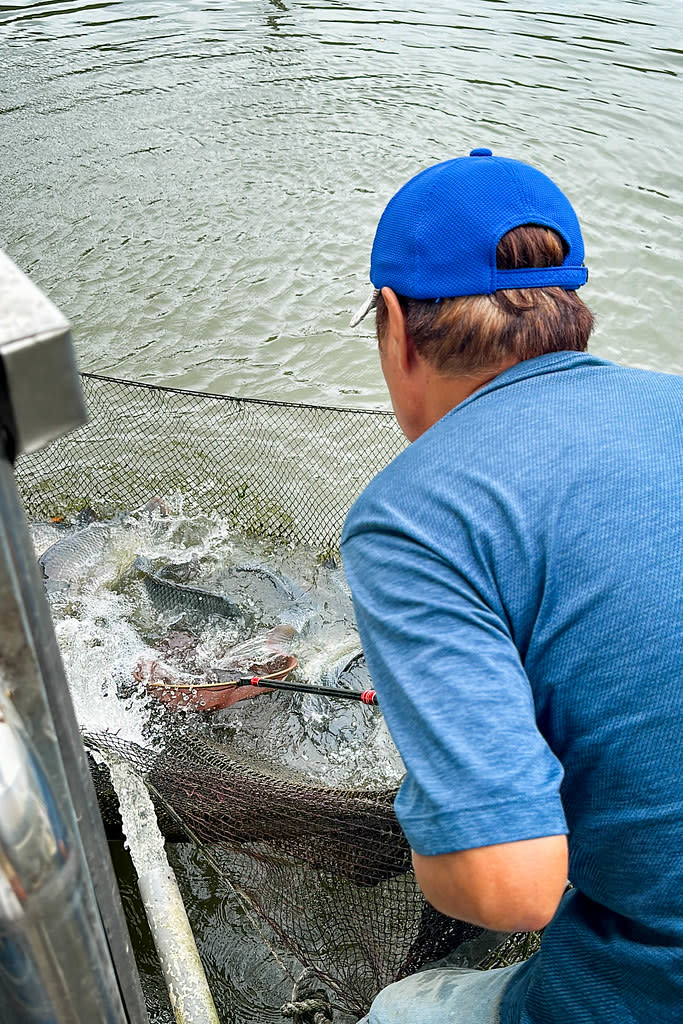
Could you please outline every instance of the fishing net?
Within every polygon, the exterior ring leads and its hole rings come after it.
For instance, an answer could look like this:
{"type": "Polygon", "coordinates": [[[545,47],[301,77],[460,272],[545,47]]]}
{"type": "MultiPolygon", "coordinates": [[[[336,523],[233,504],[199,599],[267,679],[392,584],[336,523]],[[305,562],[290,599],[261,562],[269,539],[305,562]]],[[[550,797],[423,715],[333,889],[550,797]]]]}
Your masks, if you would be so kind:
{"type": "MultiPolygon", "coordinates": [[[[243,735],[189,727],[184,715],[157,704],[155,742],[149,746],[104,730],[84,735],[104,819],[110,831],[118,826],[117,805],[105,761],[120,757],[147,782],[166,838],[189,841],[207,852],[243,902],[305,966],[313,968],[346,1009],[360,1017],[381,987],[448,953],[471,965],[490,953],[497,937],[439,914],[425,903],[414,880],[409,848],[392,811],[396,785],[336,783],[323,769],[317,779],[299,770],[293,758],[263,759],[257,746],[245,746],[243,735]]],[[[355,496],[405,444],[391,415],[209,396],[85,375],[83,382],[90,422],[43,452],[19,458],[16,476],[30,520],[59,519],[75,525],[66,545],[47,549],[40,560],[47,589],[61,602],[72,603],[67,577],[71,570],[93,572],[115,530],[129,526],[122,510],[143,506],[153,494],[155,515],[169,507],[216,516],[244,535],[271,539],[290,548],[307,544],[320,565],[334,565],[343,520],[355,496]]],[[[209,617],[252,627],[244,608],[265,607],[282,630],[283,608],[302,636],[319,611],[286,575],[259,562],[231,565],[214,586],[206,586],[194,560],[162,567],[139,554],[126,571],[150,604],[150,622],[166,615],[166,626],[188,630],[209,617]]],[[[362,653],[348,658],[343,672],[363,686],[369,683],[362,653]]],[[[346,724],[374,735],[368,722],[379,711],[360,706],[346,724]]],[[[347,619],[352,615],[341,604],[332,617],[347,619]]],[[[514,943],[504,962],[514,962],[520,944],[514,943]]]]}
{"type": "MultiPolygon", "coordinates": [[[[440,916],[422,899],[410,868],[410,852],[392,810],[394,790],[358,791],[313,784],[290,769],[285,772],[247,761],[240,751],[185,737],[156,753],[102,734],[85,738],[89,748],[100,754],[120,756],[146,780],[165,835],[210,844],[211,855],[223,875],[252,909],[269,924],[280,941],[331,988],[343,1006],[361,1016],[380,987],[479,937],[481,929],[440,916]]],[[[113,801],[105,767],[96,768],[96,782],[101,802],[113,801]]]]}
{"type": "Polygon", "coordinates": [[[245,533],[324,547],[337,545],[348,507],[373,476],[406,445],[392,415],[379,411],[346,410],[203,394],[149,386],[86,374],[82,379],[90,422],[43,451],[17,460],[17,479],[29,517],[69,516],[90,505],[102,517],[143,504],[153,495],[182,495],[184,511],[215,512],[245,533]]]}

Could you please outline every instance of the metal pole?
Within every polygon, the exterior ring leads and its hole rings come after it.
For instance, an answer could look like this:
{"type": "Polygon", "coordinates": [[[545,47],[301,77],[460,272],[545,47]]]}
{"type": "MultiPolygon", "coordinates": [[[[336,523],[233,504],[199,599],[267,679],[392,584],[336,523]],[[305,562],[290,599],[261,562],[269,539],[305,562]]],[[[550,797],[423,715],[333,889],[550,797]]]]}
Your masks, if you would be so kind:
{"type": "Polygon", "coordinates": [[[86,420],[68,324],[60,313],[1,252],[0,257],[0,623],[0,969],[0,1022],[34,1021],[59,1023],[146,1022],[148,1018],[98,808],[44,592],[11,468],[16,455],[40,448],[86,420]]]}
{"type": "Polygon", "coordinates": [[[155,809],[144,782],[125,763],[108,758],[108,762],[114,786],[118,795],[123,827],[131,857],[137,873],[140,892],[177,1024],[220,1024],[217,1013],[175,875],[167,860],[163,837],[158,828],[155,809]]]}

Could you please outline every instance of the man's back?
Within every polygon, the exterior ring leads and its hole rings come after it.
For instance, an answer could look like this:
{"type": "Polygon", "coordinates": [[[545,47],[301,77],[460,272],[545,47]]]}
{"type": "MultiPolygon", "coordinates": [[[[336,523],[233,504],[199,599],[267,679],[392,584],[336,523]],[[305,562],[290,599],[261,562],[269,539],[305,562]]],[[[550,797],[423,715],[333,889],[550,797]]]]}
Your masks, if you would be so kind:
{"type": "Polygon", "coordinates": [[[345,531],[343,549],[366,653],[386,716],[409,772],[396,809],[414,849],[430,854],[569,831],[571,892],[544,934],[542,951],[516,977],[503,999],[502,1022],[678,1021],[683,1003],[683,801],[679,778],[683,755],[683,599],[683,380],[619,367],[578,353],[561,353],[519,363],[450,412],[379,476],[352,510],[345,531]],[[380,635],[364,621],[377,611],[384,625],[380,635]],[[405,713],[407,703],[418,708],[417,717],[405,713]]]}

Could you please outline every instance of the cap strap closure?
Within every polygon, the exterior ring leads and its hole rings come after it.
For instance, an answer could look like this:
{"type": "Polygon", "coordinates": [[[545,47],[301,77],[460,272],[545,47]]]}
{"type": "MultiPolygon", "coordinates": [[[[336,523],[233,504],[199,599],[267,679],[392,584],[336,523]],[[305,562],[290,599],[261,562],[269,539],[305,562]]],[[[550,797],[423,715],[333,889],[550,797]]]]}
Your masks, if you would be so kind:
{"type": "Polygon", "coordinates": [[[523,268],[496,271],[495,276],[496,290],[507,289],[545,287],[560,287],[566,290],[574,290],[585,284],[588,278],[588,269],[583,266],[559,266],[557,267],[545,267],[523,268]]]}

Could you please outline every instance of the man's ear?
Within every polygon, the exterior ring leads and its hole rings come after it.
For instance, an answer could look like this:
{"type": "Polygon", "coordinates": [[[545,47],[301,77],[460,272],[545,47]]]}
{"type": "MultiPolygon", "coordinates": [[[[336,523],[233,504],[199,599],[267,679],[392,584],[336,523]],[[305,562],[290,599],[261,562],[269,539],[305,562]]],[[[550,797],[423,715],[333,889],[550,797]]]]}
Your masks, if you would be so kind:
{"type": "Polygon", "coordinates": [[[404,313],[396,294],[390,287],[384,287],[381,291],[387,310],[387,324],[384,341],[385,347],[391,346],[391,356],[395,361],[400,370],[405,373],[409,372],[416,355],[412,340],[407,333],[404,313]]]}

